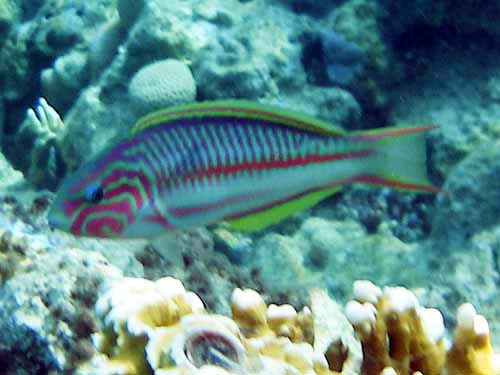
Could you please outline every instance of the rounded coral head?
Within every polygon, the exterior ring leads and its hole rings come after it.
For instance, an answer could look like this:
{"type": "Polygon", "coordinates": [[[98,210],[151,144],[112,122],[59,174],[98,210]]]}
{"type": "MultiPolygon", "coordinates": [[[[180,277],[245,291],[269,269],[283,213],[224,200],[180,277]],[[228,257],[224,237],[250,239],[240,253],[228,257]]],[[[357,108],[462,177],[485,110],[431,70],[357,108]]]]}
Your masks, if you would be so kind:
{"type": "Polygon", "coordinates": [[[152,63],[141,68],[132,78],[129,85],[129,97],[133,108],[138,115],[143,115],[150,112],[175,105],[189,103],[195,100],[196,96],[196,84],[192,74],[188,66],[181,61],[173,59],[166,59],[152,63]]]}

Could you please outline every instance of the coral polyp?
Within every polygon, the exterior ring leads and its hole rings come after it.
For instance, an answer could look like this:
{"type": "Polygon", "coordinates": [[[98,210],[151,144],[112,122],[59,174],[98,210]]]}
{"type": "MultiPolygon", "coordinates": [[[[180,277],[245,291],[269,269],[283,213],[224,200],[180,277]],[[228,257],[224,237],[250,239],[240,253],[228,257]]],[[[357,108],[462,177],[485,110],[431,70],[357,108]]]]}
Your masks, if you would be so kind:
{"type": "Polygon", "coordinates": [[[184,353],[188,359],[197,369],[205,365],[214,365],[225,368],[230,370],[234,368],[234,364],[242,361],[242,346],[232,338],[214,330],[205,329],[197,332],[192,332],[185,342],[184,349],[184,353]]]}
{"type": "Polygon", "coordinates": [[[184,340],[183,353],[189,362],[196,368],[200,368],[206,365],[212,365],[231,370],[243,363],[244,355],[243,347],[240,342],[230,335],[223,332],[208,328],[200,328],[188,333],[184,340]]]}

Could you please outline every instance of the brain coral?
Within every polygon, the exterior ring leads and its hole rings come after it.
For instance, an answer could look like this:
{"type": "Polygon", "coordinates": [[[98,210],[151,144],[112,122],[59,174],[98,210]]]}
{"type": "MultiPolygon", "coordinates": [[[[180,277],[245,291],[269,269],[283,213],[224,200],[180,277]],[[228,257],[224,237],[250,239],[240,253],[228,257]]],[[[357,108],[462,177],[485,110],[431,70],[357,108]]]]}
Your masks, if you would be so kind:
{"type": "Polygon", "coordinates": [[[194,101],[196,94],[196,85],[191,72],[187,65],[180,61],[172,59],[167,59],[144,66],[133,77],[130,83],[129,88],[130,99],[135,110],[140,115],[162,108],[194,101]]]}

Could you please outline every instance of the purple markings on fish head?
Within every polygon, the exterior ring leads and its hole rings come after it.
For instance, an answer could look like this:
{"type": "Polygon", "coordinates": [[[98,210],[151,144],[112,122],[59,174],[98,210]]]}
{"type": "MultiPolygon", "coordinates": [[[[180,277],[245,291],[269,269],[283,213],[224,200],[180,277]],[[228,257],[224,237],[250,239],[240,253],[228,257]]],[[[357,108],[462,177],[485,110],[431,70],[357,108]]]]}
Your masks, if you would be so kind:
{"type": "Polygon", "coordinates": [[[140,214],[141,210],[151,197],[151,193],[148,178],[140,169],[137,163],[123,153],[126,143],[122,143],[109,150],[102,153],[93,160],[83,165],[72,175],[65,179],[59,188],[48,215],[49,226],[80,236],[103,237],[135,237],[123,235],[140,214]]]}

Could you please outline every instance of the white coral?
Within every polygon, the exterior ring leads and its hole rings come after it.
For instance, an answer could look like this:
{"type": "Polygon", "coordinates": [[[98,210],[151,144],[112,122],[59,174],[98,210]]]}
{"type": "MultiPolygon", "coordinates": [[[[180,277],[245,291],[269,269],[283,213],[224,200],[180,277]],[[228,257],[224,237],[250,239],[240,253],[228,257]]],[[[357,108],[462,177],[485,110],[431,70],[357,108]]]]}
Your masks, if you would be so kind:
{"type": "Polygon", "coordinates": [[[20,128],[20,133],[30,128],[32,132],[36,134],[37,137],[35,143],[37,146],[46,144],[51,139],[56,138],[60,138],[64,132],[65,126],[58,112],[41,96],[38,101],[38,105],[34,109],[30,107],[27,111],[26,118],[20,128]]]}

